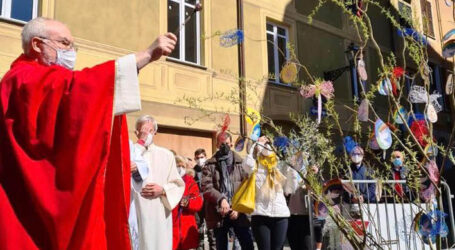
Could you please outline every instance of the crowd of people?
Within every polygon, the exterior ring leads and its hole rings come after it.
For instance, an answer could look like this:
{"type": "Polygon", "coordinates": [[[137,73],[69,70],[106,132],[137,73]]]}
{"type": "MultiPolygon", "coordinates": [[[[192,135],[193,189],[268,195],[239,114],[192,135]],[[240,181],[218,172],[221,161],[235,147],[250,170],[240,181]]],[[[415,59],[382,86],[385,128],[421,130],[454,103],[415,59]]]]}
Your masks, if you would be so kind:
{"type": "MultiPolygon", "coordinates": [[[[172,210],[172,233],[169,226],[167,230],[145,229],[146,223],[136,222],[131,225],[143,224],[143,238],[133,230],[138,226],[132,227],[132,238],[135,249],[152,249],[150,244],[155,244],[157,250],[164,242],[155,239],[173,236],[172,249],[205,249],[205,238],[210,249],[227,249],[231,240],[234,249],[254,249],[254,241],[259,249],[282,249],[287,239],[290,249],[322,249],[323,231],[325,219],[318,216],[309,216],[309,206],[314,206],[304,199],[309,191],[298,172],[313,175],[323,184],[323,180],[317,165],[302,161],[291,168],[280,162],[266,137],[260,137],[251,147],[245,157],[241,157],[233,148],[233,139],[229,133],[218,134],[216,140],[217,150],[210,158],[203,148],[196,149],[193,157],[184,156],[156,146],[152,139],[157,130],[157,122],[150,116],[146,115],[137,120],[136,127],[137,143],[132,148],[132,152],[140,151],[143,157],[132,156],[132,191],[138,195],[132,198],[132,205],[139,200],[152,203],[158,197],[162,202],[157,204],[156,209],[168,211],[163,214],[170,216],[172,210]],[[250,214],[241,213],[232,208],[233,196],[243,182],[251,176],[255,174],[256,190],[254,211],[250,214]],[[152,179],[145,179],[146,173],[138,167],[143,162],[148,160],[152,179]],[[168,160],[163,166],[153,156],[160,158],[164,155],[169,155],[174,154],[174,161],[168,160]],[[155,185],[158,169],[167,171],[160,175],[164,178],[160,185],[155,185]],[[156,236],[147,243],[150,232],[158,232],[156,236]],[[311,230],[309,225],[313,226],[313,239],[311,239],[311,230]],[[148,190],[154,186],[156,194],[148,190]],[[163,236],[167,231],[169,235],[163,236]]],[[[364,150],[359,146],[354,146],[348,153],[351,159],[351,164],[346,178],[356,181],[373,179],[371,172],[364,163],[364,150]]],[[[360,202],[375,202],[378,198],[375,184],[356,184],[356,192],[346,193],[342,198],[346,202],[352,204],[360,202]]],[[[391,165],[390,180],[405,180],[407,172],[404,162],[404,153],[395,150],[391,155],[391,165]]],[[[405,184],[394,184],[394,192],[401,197],[410,191],[405,184]]],[[[141,218],[133,213],[144,213],[132,206],[130,218],[141,218]]],[[[154,213],[151,206],[146,213],[154,213]]]]}
{"type": "MultiPolygon", "coordinates": [[[[180,155],[176,152],[159,147],[153,143],[153,137],[158,128],[157,122],[149,114],[139,118],[136,123],[136,133],[138,140],[132,147],[131,169],[132,173],[132,205],[130,211],[130,224],[133,245],[135,249],[162,249],[166,248],[181,249],[204,249],[207,238],[209,249],[227,249],[230,241],[235,249],[254,249],[254,241],[259,250],[282,249],[287,239],[291,249],[322,249],[322,232],[325,222],[323,218],[316,216],[309,216],[309,205],[305,198],[309,191],[298,172],[315,175],[322,184],[323,180],[317,165],[304,161],[291,168],[279,161],[266,136],[260,137],[249,149],[247,155],[243,157],[233,150],[233,139],[229,133],[219,134],[216,139],[217,150],[210,158],[203,148],[196,149],[192,157],[180,155]],[[255,175],[256,194],[254,211],[250,214],[242,213],[233,209],[233,198],[240,185],[251,175],[255,175]],[[311,239],[310,224],[313,225],[314,239],[311,239]],[[145,162],[144,171],[140,166],[145,162]],[[167,241],[171,236],[173,240],[167,241]]],[[[349,153],[351,159],[350,174],[353,180],[368,180],[372,178],[363,162],[364,150],[357,145],[349,153]]],[[[346,197],[347,202],[372,202],[376,201],[375,185],[359,184],[355,192],[346,197]]],[[[396,180],[404,179],[403,154],[396,150],[392,155],[393,169],[391,177],[396,180]]],[[[396,184],[397,192],[402,193],[405,187],[396,184]]]]}

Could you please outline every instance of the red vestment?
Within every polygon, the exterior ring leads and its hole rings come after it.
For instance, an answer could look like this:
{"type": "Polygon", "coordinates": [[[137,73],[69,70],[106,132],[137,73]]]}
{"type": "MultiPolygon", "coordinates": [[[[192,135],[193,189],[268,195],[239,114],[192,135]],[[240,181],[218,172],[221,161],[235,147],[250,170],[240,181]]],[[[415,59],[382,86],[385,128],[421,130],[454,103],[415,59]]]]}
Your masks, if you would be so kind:
{"type": "Polygon", "coordinates": [[[111,61],[79,71],[71,71],[59,66],[45,66],[22,55],[13,64],[0,83],[0,249],[129,249],[128,224],[128,213],[130,182],[128,137],[125,116],[117,116],[112,122],[115,75],[115,62],[111,61]]]}

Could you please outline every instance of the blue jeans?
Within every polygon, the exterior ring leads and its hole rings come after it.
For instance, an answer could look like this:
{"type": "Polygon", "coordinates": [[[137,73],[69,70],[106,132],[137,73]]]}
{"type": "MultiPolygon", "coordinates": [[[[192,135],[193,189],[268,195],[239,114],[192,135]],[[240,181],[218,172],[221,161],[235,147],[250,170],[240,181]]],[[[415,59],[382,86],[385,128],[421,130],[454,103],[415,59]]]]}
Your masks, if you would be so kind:
{"type": "Polygon", "coordinates": [[[254,247],[250,227],[238,226],[232,221],[227,217],[223,219],[223,224],[220,228],[215,228],[214,230],[216,241],[216,246],[217,250],[228,250],[228,234],[231,227],[234,229],[235,237],[239,240],[240,244],[242,250],[254,250],[254,247]]]}

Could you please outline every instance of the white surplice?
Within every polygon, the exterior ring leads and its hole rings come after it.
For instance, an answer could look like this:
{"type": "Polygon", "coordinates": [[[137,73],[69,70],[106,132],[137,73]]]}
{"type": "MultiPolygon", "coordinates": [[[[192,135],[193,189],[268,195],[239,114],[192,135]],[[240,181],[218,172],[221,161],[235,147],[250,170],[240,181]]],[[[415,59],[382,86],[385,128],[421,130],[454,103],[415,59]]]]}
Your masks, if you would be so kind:
{"type": "MultiPolygon", "coordinates": [[[[134,178],[132,174],[131,179],[131,193],[135,192],[134,191],[134,186],[139,187],[143,184],[142,183],[147,177],[149,173],[148,163],[136,149],[133,143],[130,139],[129,141],[131,162],[134,162],[137,166],[137,173],[141,178],[134,178]],[[138,185],[133,185],[136,183],[138,185]]],[[[132,250],[140,250],[139,245],[139,235],[137,217],[136,210],[133,198],[133,195],[130,196],[130,207],[128,223],[129,222],[130,235],[132,250]]],[[[137,191],[140,192],[140,190],[137,191]]]]}
{"type": "Polygon", "coordinates": [[[147,149],[139,144],[134,144],[135,152],[141,152],[142,157],[147,161],[149,169],[148,175],[141,183],[133,182],[132,195],[136,211],[139,236],[139,249],[144,250],[172,250],[172,210],[180,201],[184,191],[185,185],[178,172],[175,161],[174,155],[167,149],[152,144],[147,149]],[[139,191],[149,183],[154,183],[163,187],[165,191],[166,195],[153,199],[147,199],[141,196],[139,191]]]}

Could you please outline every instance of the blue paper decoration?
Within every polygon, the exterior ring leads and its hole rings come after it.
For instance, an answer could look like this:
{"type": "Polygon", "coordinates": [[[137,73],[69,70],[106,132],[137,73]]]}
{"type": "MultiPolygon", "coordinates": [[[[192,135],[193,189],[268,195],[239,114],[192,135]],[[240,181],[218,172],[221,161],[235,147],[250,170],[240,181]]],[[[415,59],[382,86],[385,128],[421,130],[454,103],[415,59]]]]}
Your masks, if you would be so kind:
{"type": "Polygon", "coordinates": [[[253,129],[251,135],[251,140],[256,141],[259,139],[261,132],[261,128],[259,123],[257,124],[253,127],[253,129]]]}
{"type": "Polygon", "coordinates": [[[411,28],[404,28],[403,30],[397,29],[397,31],[398,35],[402,37],[407,36],[412,37],[415,41],[420,43],[425,46],[428,45],[428,42],[425,36],[424,36],[417,31],[411,28]]]}
{"type": "Polygon", "coordinates": [[[277,149],[286,153],[286,149],[288,148],[289,144],[289,139],[285,136],[278,136],[274,138],[273,144],[277,149]]]}
{"type": "Polygon", "coordinates": [[[343,138],[343,144],[346,149],[346,150],[349,155],[351,151],[357,146],[359,145],[351,138],[353,137],[347,136],[343,138]]]}
{"type": "Polygon", "coordinates": [[[244,38],[244,34],[242,30],[230,30],[221,35],[220,38],[220,46],[225,47],[231,47],[238,44],[243,42],[244,38]]]}

